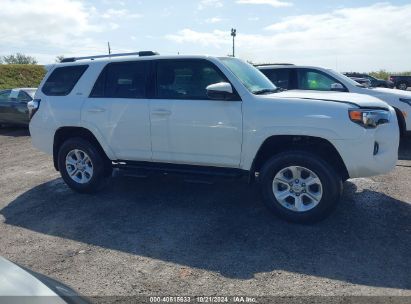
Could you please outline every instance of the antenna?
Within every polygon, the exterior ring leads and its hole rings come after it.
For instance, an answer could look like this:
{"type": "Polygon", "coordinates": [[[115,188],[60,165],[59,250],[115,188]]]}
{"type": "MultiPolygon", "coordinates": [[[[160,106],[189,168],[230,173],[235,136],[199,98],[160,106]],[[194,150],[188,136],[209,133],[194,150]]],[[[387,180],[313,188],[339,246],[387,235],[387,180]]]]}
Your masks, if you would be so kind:
{"type": "Polygon", "coordinates": [[[108,54],[111,55],[111,51],[110,42],[107,42],[108,48],[108,54]]]}

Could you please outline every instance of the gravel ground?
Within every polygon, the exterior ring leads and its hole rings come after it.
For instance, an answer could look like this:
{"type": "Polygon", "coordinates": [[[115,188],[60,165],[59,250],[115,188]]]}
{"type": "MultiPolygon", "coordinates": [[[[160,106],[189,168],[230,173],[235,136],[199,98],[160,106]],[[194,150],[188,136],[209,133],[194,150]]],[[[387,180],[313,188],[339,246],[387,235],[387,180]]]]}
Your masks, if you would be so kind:
{"type": "Polygon", "coordinates": [[[1,129],[0,135],[0,255],[22,265],[66,283],[86,296],[107,295],[250,295],[255,296],[338,295],[391,295],[411,295],[411,138],[403,142],[398,167],[391,173],[384,176],[351,180],[346,183],[343,198],[336,212],[328,220],[313,226],[301,226],[286,223],[272,216],[261,203],[257,191],[249,186],[223,182],[211,185],[190,184],[171,177],[143,179],[115,178],[107,189],[95,196],[78,195],[69,190],[53,168],[51,158],[33,149],[25,129],[1,129]]]}

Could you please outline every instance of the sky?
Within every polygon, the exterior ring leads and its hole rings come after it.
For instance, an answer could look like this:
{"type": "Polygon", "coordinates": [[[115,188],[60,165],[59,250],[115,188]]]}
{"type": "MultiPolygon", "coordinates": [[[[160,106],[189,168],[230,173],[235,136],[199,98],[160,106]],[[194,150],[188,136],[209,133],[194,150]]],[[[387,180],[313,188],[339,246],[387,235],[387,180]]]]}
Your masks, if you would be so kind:
{"type": "Polygon", "coordinates": [[[106,54],[109,40],[113,53],[146,50],[152,50],[164,55],[181,54],[206,54],[216,56],[225,56],[232,53],[231,28],[237,28],[236,47],[236,56],[256,63],[289,63],[328,67],[342,72],[353,71],[366,72],[384,69],[392,72],[411,71],[411,1],[396,0],[385,2],[366,0],[312,1],[302,0],[184,0],[179,1],[151,0],[0,0],[0,56],[18,52],[36,57],[41,64],[54,63],[57,55],[72,56],[106,54]]]}

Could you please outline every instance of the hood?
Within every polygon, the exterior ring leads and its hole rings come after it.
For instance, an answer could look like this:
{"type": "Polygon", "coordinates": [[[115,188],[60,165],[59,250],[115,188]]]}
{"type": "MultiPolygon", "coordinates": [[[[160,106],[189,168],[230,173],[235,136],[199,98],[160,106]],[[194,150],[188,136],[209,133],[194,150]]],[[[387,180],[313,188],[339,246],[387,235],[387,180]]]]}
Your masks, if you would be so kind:
{"type": "Polygon", "coordinates": [[[361,94],[352,93],[320,91],[291,90],[290,91],[286,91],[266,96],[272,96],[284,98],[312,99],[324,100],[332,102],[340,102],[359,106],[365,108],[369,107],[374,108],[383,108],[387,109],[389,108],[388,104],[378,98],[367,95],[361,94]]]}
{"type": "Polygon", "coordinates": [[[374,88],[370,90],[380,93],[394,95],[400,98],[411,98],[411,91],[405,91],[396,89],[378,88],[374,88]]]}
{"type": "Polygon", "coordinates": [[[14,303],[31,304],[44,303],[44,297],[47,297],[47,303],[58,304],[65,304],[69,303],[78,304],[89,304],[90,302],[85,298],[81,296],[69,287],[51,278],[24,268],[17,265],[1,257],[0,258],[0,297],[16,297],[17,301],[14,303]]]}
{"type": "Polygon", "coordinates": [[[0,256],[0,296],[56,296],[56,294],[44,284],[32,275],[20,267],[5,259],[0,256]]]}

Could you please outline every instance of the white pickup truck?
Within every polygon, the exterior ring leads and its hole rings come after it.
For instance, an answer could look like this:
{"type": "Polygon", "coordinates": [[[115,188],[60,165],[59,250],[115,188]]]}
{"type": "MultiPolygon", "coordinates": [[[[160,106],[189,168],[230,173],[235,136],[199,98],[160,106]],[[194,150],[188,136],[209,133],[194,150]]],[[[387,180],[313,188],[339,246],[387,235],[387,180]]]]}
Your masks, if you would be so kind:
{"type": "Polygon", "coordinates": [[[54,165],[70,188],[82,193],[99,191],[115,169],[126,174],[160,172],[230,177],[237,182],[241,176],[260,184],[265,202],[278,215],[290,221],[307,223],[321,220],[331,212],[340,198],[343,182],[350,178],[371,176],[388,172],[396,166],[399,141],[398,123],[394,109],[385,103],[370,96],[345,93],[279,93],[276,87],[256,68],[238,59],[226,57],[222,58],[203,56],[160,56],[153,52],[113,55],[109,58],[89,57],[65,59],[63,63],[51,66],[29,107],[31,119],[30,130],[34,146],[54,157],[54,165]]]}

